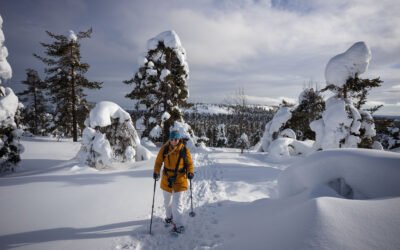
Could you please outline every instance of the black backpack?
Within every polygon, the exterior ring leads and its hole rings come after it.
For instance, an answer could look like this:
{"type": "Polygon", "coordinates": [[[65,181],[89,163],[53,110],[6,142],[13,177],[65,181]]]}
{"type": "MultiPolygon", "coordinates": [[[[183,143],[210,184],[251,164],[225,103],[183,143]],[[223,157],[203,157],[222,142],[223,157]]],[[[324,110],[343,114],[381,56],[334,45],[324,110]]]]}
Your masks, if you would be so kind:
{"type": "MultiPolygon", "coordinates": [[[[187,174],[188,163],[187,160],[187,149],[185,145],[184,145],[181,150],[180,150],[178,159],[174,170],[165,168],[165,166],[164,165],[163,171],[166,176],[168,176],[167,172],[174,172],[174,175],[170,177],[168,177],[168,187],[172,188],[172,186],[175,181],[178,174],[178,173],[179,164],[182,157],[184,161],[184,166],[180,171],[179,169],[179,173],[185,173],[187,174]]],[[[165,157],[168,157],[169,149],[169,145],[165,145],[163,151],[163,159],[165,159],[165,157]]]]}

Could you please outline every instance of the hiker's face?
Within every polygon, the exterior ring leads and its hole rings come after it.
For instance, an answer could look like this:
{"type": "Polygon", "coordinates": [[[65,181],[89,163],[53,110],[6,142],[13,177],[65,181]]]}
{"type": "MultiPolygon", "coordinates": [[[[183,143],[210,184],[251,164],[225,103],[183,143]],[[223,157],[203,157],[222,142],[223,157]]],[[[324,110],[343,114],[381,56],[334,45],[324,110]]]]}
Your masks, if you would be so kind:
{"type": "Polygon", "coordinates": [[[176,146],[179,142],[179,139],[171,139],[170,141],[172,146],[176,146]]]}

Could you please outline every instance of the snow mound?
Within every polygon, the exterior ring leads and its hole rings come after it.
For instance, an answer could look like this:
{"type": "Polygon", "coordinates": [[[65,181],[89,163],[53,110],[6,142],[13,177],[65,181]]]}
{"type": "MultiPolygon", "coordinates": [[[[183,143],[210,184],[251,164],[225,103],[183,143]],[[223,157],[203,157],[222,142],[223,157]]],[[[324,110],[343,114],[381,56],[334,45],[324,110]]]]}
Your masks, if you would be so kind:
{"type": "Polygon", "coordinates": [[[371,52],[369,48],[365,42],[357,42],[349,48],[346,52],[339,54],[332,58],[331,58],[326,67],[325,72],[325,78],[328,85],[332,84],[337,86],[342,87],[350,77],[355,77],[356,74],[360,74],[364,73],[367,69],[371,58],[371,52]]]}
{"type": "Polygon", "coordinates": [[[289,138],[279,138],[271,142],[269,149],[269,156],[273,159],[280,159],[289,158],[292,154],[293,156],[293,149],[289,146],[293,141],[293,139],[289,138]]]}
{"type": "Polygon", "coordinates": [[[400,155],[395,153],[378,151],[369,149],[337,149],[317,152],[286,169],[280,176],[278,180],[278,187],[280,198],[293,196],[308,190],[320,190],[322,186],[328,187],[334,190],[340,195],[349,198],[370,199],[388,197],[400,196],[400,155]]]}
{"type": "Polygon", "coordinates": [[[174,49],[182,47],[180,39],[176,32],[173,30],[169,30],[161,33],[155,37],[148,40],[147,45],[147,49],[149,50],[153,50],[157,48],[159,42],[163,42],[166,47],[174,49]]]}
{"type": "Polygon", "coordinates": [[[310,140],[304,141],[299,141],[295,139],[282,137],[275,140],[270,144],[269,151],[269,156],[271,159],[278,160],[284,160],[296,155],[307,155],[313,152],[314,151],[313,147],[314,141],[310,140]]]}
{"type": "Polygon", "coordinates": [[[115,103],[107,101],[103,101],[98,103],[95,107],[95,108],[90,111],[89,120],[89,126],[93,128],[97,126],[101,127],[105,127],[111,125],[112,123],[111,118],[114,119],[118,119],[121,124],[125,121],[131,120],[129,113],[128,113],[115,103]]]}
{"type": "MultiPolygon", "coordinates": [[[[189,73],[189,69],[188,64],[186,60],[186,51],[182,45],[179,37],[175,31],[173,30],[168,30],[159,34],[155,37],[148,40],[147,45],[147,49],[150,50],[148,51],[157,49],[159,43],[161,42],[163,43],[165,47],[173,49],[177,54],[177,57],[187,73],[189,73]]],[[[168,72],[164,72],[164,77],[166,76],[168,72]]]]}
{"type": "Polygon", "coordinates": [[[226,206],[221,214],[222,218],[217,226],[223,237],[230,238],[216,249],[308,249],[394,249],[398,249],[400,242],[398,235],[400,228],[399,210],[397,209],[400,204],[400,198],[385,199],[371,201],[339,199],[332,197],[322,197],[310,199],[304,196],[297,196],[284,199],[262,199],[252,203],[239,205],[232,208],[226,206]],[[252,230],[237,230],[237,224],[242,228],[252,228],[252,230]]]}

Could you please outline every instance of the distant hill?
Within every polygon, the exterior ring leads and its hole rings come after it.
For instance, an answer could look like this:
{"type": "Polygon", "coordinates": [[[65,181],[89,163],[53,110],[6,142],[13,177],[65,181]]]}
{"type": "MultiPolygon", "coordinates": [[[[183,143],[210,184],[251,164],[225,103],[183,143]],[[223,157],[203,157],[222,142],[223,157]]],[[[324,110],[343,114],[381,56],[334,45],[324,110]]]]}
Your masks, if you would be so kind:
{"type": "MultiPolygon", "coordinates": [[[[211,114],[233,114],[236,105],[220,104],[198,103],[194,103],[192,107],[190,108],[182,108],[183,112],[190,113],[211,114]]],[[[277,107],[261,105],[247,105],[247,106],[249,110],[256,109],[260,111],[271,111],[276,110],[277,107]]]]}

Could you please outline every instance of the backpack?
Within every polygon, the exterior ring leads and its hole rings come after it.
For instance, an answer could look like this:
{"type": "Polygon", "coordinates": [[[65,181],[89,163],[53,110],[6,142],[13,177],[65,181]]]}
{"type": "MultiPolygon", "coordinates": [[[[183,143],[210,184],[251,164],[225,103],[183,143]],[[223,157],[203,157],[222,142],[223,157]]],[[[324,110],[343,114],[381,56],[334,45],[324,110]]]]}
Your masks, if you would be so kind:
{"type": "MultiPolygon", "coordinates": [[[[168,177],[167,182],[168,180],[168,187],[171,188],[176,179],[177,178],[179,165],[179,164],[182,157],[184,161],[184,166],[180,171],[179,169],[179,173],[187,173],[188,164],[187,159],[187,149],[185,145],[184,145],[181,150],[180,150],[178,159],[174,170],[165,168],[165,165],[163,169],[164,174],[168,177]],[[168,176],[167,172],[174,172],[174,175],[169,177],[168,176]]],[[[169,145],[167,145],[164,147],[163,154],[163,159],[168,156],[169,150],[169,145]]]]}

